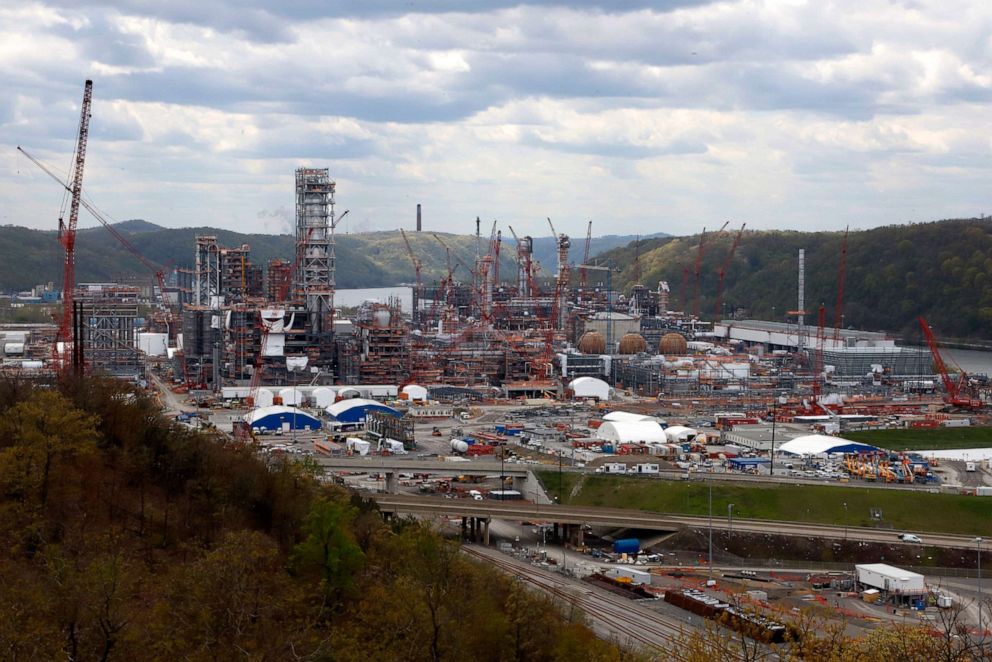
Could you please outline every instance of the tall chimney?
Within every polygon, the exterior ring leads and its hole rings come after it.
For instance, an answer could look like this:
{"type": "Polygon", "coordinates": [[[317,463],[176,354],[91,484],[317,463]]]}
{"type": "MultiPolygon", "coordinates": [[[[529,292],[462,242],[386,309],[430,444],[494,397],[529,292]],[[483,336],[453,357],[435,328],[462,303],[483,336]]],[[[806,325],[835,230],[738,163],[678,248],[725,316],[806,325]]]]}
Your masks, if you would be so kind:
{"type": "Polygon", "coordinates": [[[419,202],[416,208],[416,231],[419,232],[422,230],[421,204],[419,202]]]}

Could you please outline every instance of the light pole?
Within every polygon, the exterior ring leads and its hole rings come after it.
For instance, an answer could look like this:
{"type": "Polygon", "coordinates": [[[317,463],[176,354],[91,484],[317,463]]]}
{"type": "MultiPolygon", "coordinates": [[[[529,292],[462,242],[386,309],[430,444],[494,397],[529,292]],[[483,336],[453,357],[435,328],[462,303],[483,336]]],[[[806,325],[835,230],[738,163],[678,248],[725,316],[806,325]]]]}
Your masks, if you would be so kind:
{"type": "Polygon", "coordinates": [[[728,540],[732,535],[732,523],[733,509],[735,504],[731,503],[728,503],[728,540]]]}
{"type": "Polygon", "coordinates": [[[712,496],[712,479],[710,476],[708,479],[709,503],[709,527],[708,538],[709,574],[712,579],[713,563],[713,533],[712,529],[713,521],[712,496]]]}
{"type": "Polygon", "coordinates": [[[977,564],[978,586],[978,621],[980,636],[984,636],[983,621],[983,617],[982,613],[983,603],[982,579],[981,572],[981,548],[983,541],[983,537],[976,537],[975,541],[977,545],[977,564]]]}
{"type": "Polygon", "coordinates": [[[848,537],[848,506],[847,502],[843,502],[843,506],[845,511],[844,522],[844,540],[846,541],[848,537]]]}
{"type": "Polygon", "coordinates": [[[771,432],[770,471],[770,476],[774,478],[774,467],[775,439],[777,416],[777,396],[774,396],[772,407],[772,428],[771,432]]]}

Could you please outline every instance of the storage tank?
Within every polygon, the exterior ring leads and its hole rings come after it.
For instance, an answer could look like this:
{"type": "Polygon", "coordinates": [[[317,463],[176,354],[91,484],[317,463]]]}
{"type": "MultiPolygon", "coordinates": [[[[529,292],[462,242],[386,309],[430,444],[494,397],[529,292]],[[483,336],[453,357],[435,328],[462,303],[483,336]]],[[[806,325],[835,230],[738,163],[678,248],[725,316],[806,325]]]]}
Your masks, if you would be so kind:
{"type": "Polygon", "coordinates": [[[26,360],[22,361],[20,365],[22,369],[27,370],[40,370],[43,366],[43,362],[40,360],[26,360]]]}
{"type": "Polygon", "coordinates": [[[659,353],[669,355],[683,355],[687,353],[687,341],[681,334],[673,332],[663,335],[659,342],[659,353]]]}
{"type": "Polygon", "coordinates": [[[630,355],[645,352],[647,351],[647,344],[645,338],[638,333],[631,332],[624,335],[620,340],[618,349],[620,354],[630,355]]]}
{"type": "Polygon", "coordinates": [[[451,439],[450,446],[453,451],[459,453],[465,453],[468,451],[469,445],[467,442],[461,439],[451,439]]]}
{"type": "Polygon", "coordinates": [[[605,337],[600,333],[596,331],[589,331],[582,335],[578,343],[578,347],[579,351],[585,354],[603,354],[606,350],[606,344],[605,337]]]}
{"type": "Polygon", "coordinates": [[[640,550],[640,546],[639,539],[633,538],[623,539],[618,540],[613,543],[613,552],[619,554],[637,554],[640,550]]]}
{"type": "Polygon", "coordinates": [[[376,327],[381,328],[385,328],[389,326],[391,321],[391,313],[387,310],[382,309],[374,311],[373,315],[373,322],[376,327]]]}

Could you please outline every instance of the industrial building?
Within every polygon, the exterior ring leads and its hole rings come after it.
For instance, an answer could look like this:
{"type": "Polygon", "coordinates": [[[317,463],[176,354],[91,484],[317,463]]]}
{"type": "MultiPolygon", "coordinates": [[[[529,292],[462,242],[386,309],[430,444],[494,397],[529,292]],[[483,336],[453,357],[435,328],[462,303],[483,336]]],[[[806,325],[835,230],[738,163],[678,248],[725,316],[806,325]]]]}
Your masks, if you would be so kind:
{"type": "Polygon", "coordinates": [[[928,592],[924,576],[920,574],[882,563],[860,564],[855,566],[858,584],[868,589],[881,592],[883,599],[889,599],[894,603],[904,605],[915,603],[927,596],[928,592]]]}

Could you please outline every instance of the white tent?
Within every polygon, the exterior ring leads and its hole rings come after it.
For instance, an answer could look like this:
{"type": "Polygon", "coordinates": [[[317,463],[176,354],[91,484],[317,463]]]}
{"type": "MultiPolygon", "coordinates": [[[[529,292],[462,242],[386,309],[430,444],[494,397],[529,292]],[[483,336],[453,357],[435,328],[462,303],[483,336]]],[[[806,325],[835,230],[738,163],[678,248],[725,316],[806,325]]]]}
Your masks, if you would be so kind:
{"type": "Polygon", "coordinates": [[[874,452],[880,449],[873,446],[833,436],[813,434],[795,438],[779,446],[778,451],[804,456],[809,455],[824,455],[834,453],[859,453],[874,452]]]}
{"type": "Polygon", "coordinates": [[[612,399],[614,391],[605,381],[591,377],[579,377],[568,383],[568,388],[574,392],[575,398],[594,398],[598,400],[603,401],[612,399]]]}
{"type": "Polygon", "coordinates": [[[660,420],[652,416],[621,411],[613,411],[603,416],[603,421],[608,422],[647,422],[658,423],[660,420]]]}
{"type": "Polygon", "coordinates": [[[406,399],[411,402],[422,402],[428,400],[428,392],[425,387],[413,384],[410,384],[403,387],[401,392],[406,394],[406,399]]]}
{"type": "Polygon", "coordinates": [[[647,421],[638,421],[634,422],[626,421],[611,422],[609,421],[602,424],[597,430],[597,437],[604,440],[619,443],[635,443],[642,442],[651,444],[656,443],[664,443],[666,439],[665,432],[658,423],[647,421]]]}
{"type": "Polygon", "coordinates": [[[279,395],[284,405],[289,406],[297,406],[302,404],[304,397],[302,391],[294,387],[290,387],[288,388],[284,388],[279,391],[279,395]]]}
{"type": "Polygon", "coordinates": [[[272,406],[274,402],[274,394],[270,389],[264,388],[259,388],[256,395],[255,407],[264,408],[272,406]]]}
{"type": "Polygon", "coordinates": [[[338,390],[337,397],[340,399],[361,398],[361,393],[357,388],[351,387],[344,387],[338,390]]]}
{"type": "Polygon", "coordinates": [[[325,386],[321,386],[314,389],[312,393],[312,397],[314,401],[315,406],[322,409],[329,406],[335,402],[336,394],[334,389],[325,386]]]}
{"type": "Polygon", "coordinates": [[[698,433],[696,429],[683,426],[671,426],[665,429],[666,438],[670,442],[676,443],[681,442],[692,441],[696,437],[698,433]]]}

